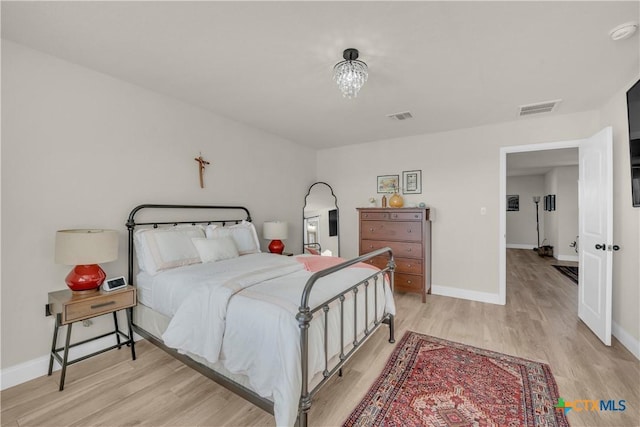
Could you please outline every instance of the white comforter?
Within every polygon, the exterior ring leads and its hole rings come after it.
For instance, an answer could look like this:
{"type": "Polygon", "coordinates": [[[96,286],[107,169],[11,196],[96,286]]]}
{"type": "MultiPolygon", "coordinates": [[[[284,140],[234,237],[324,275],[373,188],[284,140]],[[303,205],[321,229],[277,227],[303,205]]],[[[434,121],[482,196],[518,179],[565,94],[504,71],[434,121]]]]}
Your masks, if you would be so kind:
{"type": "MultiPolygon", "coordinates": [[[[212,363],[220,361],[230,372],[247,375],[254,391],[261,396],[273,399],[276,423],[280,426],[292,426],[296,420],[301,387],[300,344],[300,331],[296,318],[303,287],[312,273],[303,269],[303,265],[293,258],[267,254],[253,254],[226,261],[201,265],[170,271],[154,282],[153,299],[157,310],[173,317],[163,337],[165,344],[181,352],[197,354],[212,363]]],[[[373,273],[372,269],[352,267],[319,280],[311,293],[310,306],[317,305],[373,273]]],[[[321,311],[314,316],[309,332],[309,378],[325,370],[324,351],[324,315],[321,311]]],[[[329,311],[329,357],[340,353],[340,309],[337,301],[329,311]]],[[[378,320],[385,313],[396,314],[389,286],[378,286],[377,309],[378,320]]],[[[358,292],[358,336],[364,328],[364,292],[358,292]]],[[[345,319],[354,319],[352,293],[345,302],[345,319]]],[[[352,322],[345,322],[345,343],[351,343],[355,337],[352,322]]],[[[374,294],[372,285],[367,296],[373,308],[374,294]]],[[[368,317],[370,329],[375,314],[370,310],[368,317]]]]}

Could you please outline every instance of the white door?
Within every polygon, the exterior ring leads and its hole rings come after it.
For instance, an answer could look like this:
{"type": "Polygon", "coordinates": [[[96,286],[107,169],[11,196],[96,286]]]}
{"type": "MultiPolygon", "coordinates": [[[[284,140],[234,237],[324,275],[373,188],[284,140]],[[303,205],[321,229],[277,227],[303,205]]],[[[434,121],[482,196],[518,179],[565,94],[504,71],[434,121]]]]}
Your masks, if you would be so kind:
{"type": "Polygon", "coordinates": [[[604,344],[611,345],[612,256],[613,218],[612,128],[608,127],[580,143],[579,148],[579,230],[580,243],[579,264],[580,269],[578,314],[580,319],[593,331],[604,344]]]}

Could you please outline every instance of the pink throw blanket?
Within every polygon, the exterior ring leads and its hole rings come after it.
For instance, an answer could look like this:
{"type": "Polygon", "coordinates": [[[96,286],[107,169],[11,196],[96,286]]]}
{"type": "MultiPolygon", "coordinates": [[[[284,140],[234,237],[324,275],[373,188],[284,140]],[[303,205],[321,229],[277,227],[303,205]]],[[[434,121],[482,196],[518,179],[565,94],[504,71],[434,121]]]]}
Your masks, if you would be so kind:
{"type": "MultiPolygon", "coordinates": [[[[304,265],[305,270],[312,272],[317,272],[337,265],[342,263],[346,261],[346,259],[339,257],[317,256],[299,256],[295,259],[304,265]]],[[[367,268],[379,271],[379,269],[372,265],[361,262],[356,264],[350,267],[367,268]]]]}

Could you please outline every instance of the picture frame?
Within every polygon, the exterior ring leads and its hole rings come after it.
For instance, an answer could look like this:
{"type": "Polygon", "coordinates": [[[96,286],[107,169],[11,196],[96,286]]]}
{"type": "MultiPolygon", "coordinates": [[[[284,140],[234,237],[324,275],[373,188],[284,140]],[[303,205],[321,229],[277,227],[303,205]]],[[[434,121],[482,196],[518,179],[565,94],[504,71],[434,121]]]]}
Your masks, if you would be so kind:
{"type": "Polygon", "coordinates": [[[422,183],[421,170],[411,170],[409,171],[402,171],[402,190],[403,194],[422,194],[422,183]]]}
{"type": "Polygon", "coordinates": [[[383,175],[381,176],[377,176],[377,193],[381,194],[384,193],[392,193],[396,191],[399,187],[399,175],[383,175]]]}
{"type": "Polygon", "coordinates": [[[506,198],[507,211],[519,211],[519,195],[507,195],[506,198]]]}

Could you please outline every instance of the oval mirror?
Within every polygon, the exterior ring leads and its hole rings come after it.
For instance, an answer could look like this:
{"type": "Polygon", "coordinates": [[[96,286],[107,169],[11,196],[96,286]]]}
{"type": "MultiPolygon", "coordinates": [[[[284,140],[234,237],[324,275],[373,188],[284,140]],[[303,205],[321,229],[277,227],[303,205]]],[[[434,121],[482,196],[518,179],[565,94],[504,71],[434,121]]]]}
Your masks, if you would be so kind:
{"type": "Polygon", "coordinates": [[[337,204],[337,199],[331,186],[324,182],[316,182],[310,186],[306,196],[303,211],[303,252],[309,254],[319,254],[336,256],[340,256],[339,231],[339,212],[337,204]]]}

